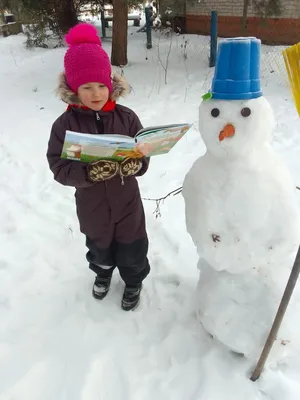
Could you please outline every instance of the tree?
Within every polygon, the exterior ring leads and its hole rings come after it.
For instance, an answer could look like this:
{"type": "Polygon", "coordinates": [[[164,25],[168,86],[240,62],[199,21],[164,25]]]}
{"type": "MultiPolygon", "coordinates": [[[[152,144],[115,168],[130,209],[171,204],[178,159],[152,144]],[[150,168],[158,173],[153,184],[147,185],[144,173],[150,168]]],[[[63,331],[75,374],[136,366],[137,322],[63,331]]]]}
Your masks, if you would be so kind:
{"type": "Polygon", "coordinates": [[[127,0],[113,0],[113,24],[112,43],[111,64],[117,66],[122,66],[128,64],[127,53],[127,46],[128,24],[127,20],[128,16],[128,7],[127,0]]]}
{"type": "Polygon", "coordinates": [[[243,10],[242,27],[242,31],[244,35],[246,32],[247,22],[248,10],[249,4],[249,0],[244,0],[243,6],[243,10]]]}
{"type": "Polygon", "coordinates": [[[57,13],[57,21],[60,28],[63,33],[65,33],[71,28],[75,26],[78,22],[78,20],[76,10],[74,3],[74,0],[63,0],[65,1],[60,1],[58,2],[57,13]]]}
{"type": "Polygon", "coordinates": [[[281,15],[283,11],[282,1],[280,0],[253,0],[253,6],[255,11],[257,15],[261,16],[263,18],[273,17],[273,16],[277,17],[281,15]]]}
{"type": "Polygon", "coordinates": [[[77,19],[76,9],[74,4],[74,0],[21,0],[24,7],[31,12],[38,19],[43,20],[47,24],[55,31],[62,33],[66,33],[70,28],[77,24],[78,20],[77,19]]]}

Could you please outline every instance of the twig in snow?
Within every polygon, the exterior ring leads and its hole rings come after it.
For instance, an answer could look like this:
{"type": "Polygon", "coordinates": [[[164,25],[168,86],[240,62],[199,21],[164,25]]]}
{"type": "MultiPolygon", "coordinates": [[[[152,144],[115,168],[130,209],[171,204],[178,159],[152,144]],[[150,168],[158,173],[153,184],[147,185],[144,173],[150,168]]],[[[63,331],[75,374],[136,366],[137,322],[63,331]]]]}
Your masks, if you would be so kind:
{"type": "Polygon", "coordinates": [[[161,217],[161,213],[160,208],[161,203],[163,203],[165,199],[172,195],[175,196],[182,192],[182,187],[180,187],[172,191],[163,197],[159,198],[142,198],[143,200],[148,201],[155,201],[156,203],[156,207],[153,213],[155,214],[156,218],[161,217]]]}
{"type": "Polygon", "coordinates": [[[186,75],[186,85],[185,90],[184,103],[186,102],[188,86],[188,82],[189,80],[188,76],[189,76],[187,67],[187,63],[186,61],[187,61],[186,49],[187,39],[185,42],[184,54],[183,59],[184,57],[184,63],[186,75]]]}
{"type": "Polygon", "coordinates": [[[10,52],[14,60],[15,66],[18,67],[15,56],[14,55],[12,48],[12,46],[10,46],[10,52]]]}
{"type": "MultiPolygon", "coordinates": [[[[168,33],[171,33],[170,38],[168,53],[167,53],[165,65],[164,64],[162,61],[160,54],[160,47],[159,45],[160,43],[158,43],[158,60],[160,63],[164,71],[165,79],[165,84],[167,84],[167,79],[169,60],[171,52],[173,39],[173,35],[170,28],[170,31],[169,29],[168,33]]],[[[160,42],[160,38],[159,41],[160,42]]]]}
{"type": "Polygon", "coordinates": [[[173,36],[171,32],[170,45],[169,43],[169,48],[166,60],[165,76],[165,84],[167,84],[167,76],[169,61],[172,45],[172,42],[173,36]]]}
{"type": "Polygon", "coordinates": [[[71,233],[72,239],[74,239],[73,232],[72,228],[70,227],[69,226],[69,230],[71,233]]]}
{"type": "Polygon", "coordinates": [[[203,87],[205,87],[210,73],[209,69],[206,75],[204,80],[202,88],[203,87]]]}
{"type": "Polygon", "coordinates": [[[174,195],[174,196],[178,194],[182,191],[182,187],[180,187],[170,192],[166,195],[164,197],[158,198],[143,198],[143,200],[150,201],[162,201],[169,197],[169,196],[174,195]]]}

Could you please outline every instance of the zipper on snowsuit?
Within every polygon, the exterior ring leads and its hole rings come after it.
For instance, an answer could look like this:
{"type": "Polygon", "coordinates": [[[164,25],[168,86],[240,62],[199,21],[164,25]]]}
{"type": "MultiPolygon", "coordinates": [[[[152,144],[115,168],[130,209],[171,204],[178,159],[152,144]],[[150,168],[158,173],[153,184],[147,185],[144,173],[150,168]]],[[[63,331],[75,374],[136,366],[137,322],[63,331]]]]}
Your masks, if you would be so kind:
{"type": "MultiPolygon", "coordinates": [[[[103,122],[100,117],[98,112],[94,113],[96,114],[97,128],[97,129],[99,133],[104,133],[103,130],[104,132],[103,122]]],[[[123,187],[125,183],[124,181],[124,177],[121,175],[120,174],[121,184],[123,187]]]]}

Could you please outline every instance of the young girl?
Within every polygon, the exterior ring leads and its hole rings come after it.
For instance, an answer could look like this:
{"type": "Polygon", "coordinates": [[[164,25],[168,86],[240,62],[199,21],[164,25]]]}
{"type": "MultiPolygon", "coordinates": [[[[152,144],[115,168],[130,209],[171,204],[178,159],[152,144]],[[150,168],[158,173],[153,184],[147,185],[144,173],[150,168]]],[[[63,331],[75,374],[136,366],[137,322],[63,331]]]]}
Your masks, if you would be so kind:
{"type": "Polygon", "coordinates": [[[123,134],[133,136],[142,128],[140,120],[132,110],[116,103],[117,98],[128,93],[130,88],[122,76],[112,75],[111,65],[107,54],[102,47],[96,29],[91,25],[83,23],[73,27],[65,38],[69,46],[64,59],[64,73],[61,74],[58,92],[61,99],[68,104],[67,110],[53,124],[48,146],[47,157],[50,168],[54,175],[54,179],[63,185],[76,187],[75,196],[80,229],[86,236],[87,256],[90,269],[96,273],[93,289],[93,296],[97,299],[103,299],[109,291],[113,270],[117,267],[125,284],[122,305],[123,310],[132,310],[138,306],[143,281],[150,272],[150,266],[147,258],[148,242],[145,224],[145,217],[136,176],[142,176],[148,169],[149,159],[127,159],[121,162],[102,160],[91,164],[60,159],[66,130],[92,134],[123,134]]]}

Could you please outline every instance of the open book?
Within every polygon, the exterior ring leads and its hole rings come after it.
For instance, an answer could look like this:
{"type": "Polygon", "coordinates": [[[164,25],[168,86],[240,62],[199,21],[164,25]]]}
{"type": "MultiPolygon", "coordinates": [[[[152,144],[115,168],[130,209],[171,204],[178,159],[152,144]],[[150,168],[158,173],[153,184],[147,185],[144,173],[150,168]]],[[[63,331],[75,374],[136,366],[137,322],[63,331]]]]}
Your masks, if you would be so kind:
{"type": "Polygon", "coordinates": [[[149,157],[168,153],[185,134],[191,128],[191,124],[176,124],[150,127],[140,130],[134,138],[125,135],[111,134],[87,134],[70,131],[66,131],[65,139],[61,156],[62,159],[76,160],[86,162],[96,161],[102,159],[112,159],[120,161],[126,158],[140,158],[144,156],[149,157]]]}

